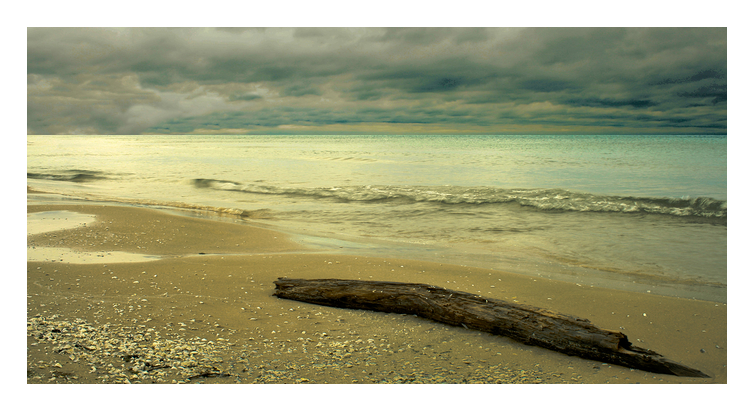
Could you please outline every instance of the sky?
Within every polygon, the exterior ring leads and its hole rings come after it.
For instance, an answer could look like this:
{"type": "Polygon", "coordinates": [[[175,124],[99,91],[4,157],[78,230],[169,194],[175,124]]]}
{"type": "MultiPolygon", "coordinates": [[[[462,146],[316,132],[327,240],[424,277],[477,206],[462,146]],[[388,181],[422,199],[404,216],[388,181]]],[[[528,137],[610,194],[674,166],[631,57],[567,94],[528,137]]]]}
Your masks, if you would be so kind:
{"type": "Polygon", "coordinates": [[[27,135],[72,134],[619,134],[727,134],[727,28],[689,28],[217,28],[40,28],[27,28],[27,135]]]}

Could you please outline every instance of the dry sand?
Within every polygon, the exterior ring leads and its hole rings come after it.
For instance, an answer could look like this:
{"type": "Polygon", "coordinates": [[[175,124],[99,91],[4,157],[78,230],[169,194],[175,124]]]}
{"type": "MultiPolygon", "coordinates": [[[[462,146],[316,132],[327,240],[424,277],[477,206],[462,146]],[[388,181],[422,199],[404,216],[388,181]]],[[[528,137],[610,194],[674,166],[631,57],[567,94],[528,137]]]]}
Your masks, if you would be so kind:
{"type": "Polygon", "coordinates": [[[137,207],[62,204],[26,206],[28,214],[64,210],[95,216],[96,221],[70,229],[27,236],[27,247],[49,261],[27,261],[27,383],[37,383],[468,383],[727,383],[727,304],[597,288],[484,269],[387,258],[371,258],[314,252],[278,233],[267,229],[137,207]],[[588,319],[599,327],[623,331],[633,343],[713,376],[709,379],[667,376],[571,357],[489,334],[441,324],[410,316],[322,307],[272,297],[275,279],[284,276],[295,278],[339,278],[420,282],[531,305],[588,319]],[[125,263],[105,256],[115,252],[162,257],[125,263]],[[41,246],[73,250],[62,258],[55,251],[39,254],[41,246]],[[76,253],[90,253],[87,264],[76,263],[76,253]]]}

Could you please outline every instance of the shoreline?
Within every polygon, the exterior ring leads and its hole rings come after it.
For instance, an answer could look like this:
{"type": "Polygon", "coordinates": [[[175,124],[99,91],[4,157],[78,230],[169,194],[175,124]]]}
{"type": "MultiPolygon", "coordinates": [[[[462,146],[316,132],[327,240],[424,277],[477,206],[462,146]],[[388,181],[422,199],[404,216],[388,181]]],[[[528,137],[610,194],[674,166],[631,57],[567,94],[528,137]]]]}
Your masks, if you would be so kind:
{"type": "Polygon", "coordinates": [[[576,261],[564,256],[545,256],[536,249],[523,252],[515,247],[493,252],[482,243],[440,243],[392,239],[376,236],[358,236],[352,233],[338,232],[332,226],[314,225],[278,219],[267,209],[253,210],[206,206],[180,202],[88,197],[79,198],[64,194],[49,193],[33,189],[27,185],[27,204],[70,204],[119,206],[152,209],[175,215],[193,217],[263,228],[282,233],[311,252],[330,252],[360,256],[375,256],[390,255],[397,258],[477,267],[603,288],[642,292],[681,298],[727,303],[727,281],[720,282],[704,277],[693,277],[638,271],[627,267],[619,268],[576,261]]]}
{"type": "Polygon", "coordinates": [[[727,383],[727,304],[599,288],[487,269],[403,259],[371,257],[315,251],[284,234],[255,226],[192,217],[141,207],[114,205],[66,204],[42,205],[27,204],[27,212],[62,210],[95,215],[98,221],[79,228],[27,236],[27,247],[58,246],[81,252],[122,252],[163,256],[153,261],[76,264],[58,261],[27,261],[27,383],[199,382],[204,383],[603,383],[727,383]],[[419,282],[539,307],[587,319],[599,327],[620,330],[634,343],[713,376],[709,379],[686,378],[653,374],[568,356],[513,342],[506,338],[434,323],[416,317],[338,309],[280,300],[272,296],[274,280],[282,276],[297,278],[340,278],[419,282]],[[115,335],[140,335],[134,347],[95,345],[108,331],[115,335]],[[94,344],[87,346],[73,334],[61,345],[44,338],[66,324],[94,344]],[[172,357],[154,347],[185,347],[185,356],[172,357]],[[112,359],[124,352],[134,356],[130,361],[112,359]],[[169,361],[155,369],[158,356],[169,361]]]}

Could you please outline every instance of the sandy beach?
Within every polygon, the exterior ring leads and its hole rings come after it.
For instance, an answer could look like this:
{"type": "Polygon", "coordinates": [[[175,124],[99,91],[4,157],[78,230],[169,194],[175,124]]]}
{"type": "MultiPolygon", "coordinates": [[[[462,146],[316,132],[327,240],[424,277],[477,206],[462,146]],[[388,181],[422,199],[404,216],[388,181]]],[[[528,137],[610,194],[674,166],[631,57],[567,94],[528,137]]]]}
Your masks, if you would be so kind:
{"type": "Polygon", "coordinates": [[[727,383],[727,304],[599,288],[471,267],[399,259],[355,256],[311,250],[282,233],[256,226],[142,207],[80,204],[28,205],[27,268],[27,383],[65,383],[513,383],[672,384],[727,383]],[[517,343],[507,338],[437,323],[412,316],[337,309],[274,298],[274,280],[285,276],[293,278],[332,278],[418,282],[539,307],[591,320],[596,326],[625,332],[632,343],[712,376],[708,379],[660,375],[569,356],[517,343]],[[43,215],[57,231],[31,230],[32,220],[44,227],[43,215]],[[53,226],[53,221],[70,218],[69,225],[53,226]]]}

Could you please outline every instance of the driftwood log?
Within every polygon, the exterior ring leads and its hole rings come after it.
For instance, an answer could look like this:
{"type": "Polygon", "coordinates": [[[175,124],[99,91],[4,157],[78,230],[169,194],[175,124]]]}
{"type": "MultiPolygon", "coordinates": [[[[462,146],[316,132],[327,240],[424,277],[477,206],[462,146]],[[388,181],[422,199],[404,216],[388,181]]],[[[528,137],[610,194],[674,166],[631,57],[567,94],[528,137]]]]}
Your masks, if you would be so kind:
{"type": "Polygon", "coordinates": [[[589,320],[569,316],[538,308],[451,290],[424,284],[392,282],[329,279],[299,279],[279,278],[276,282],[275,296],[282,298],[328,306],[415,315],[443,323],[505,336],[528,345],[534,345],[570,355],[656,373],[690,377],[710,377],[702,372],[668,360],[658,353],[632,345],[623,333],[599,328],[591,324],[589,320]]]}

